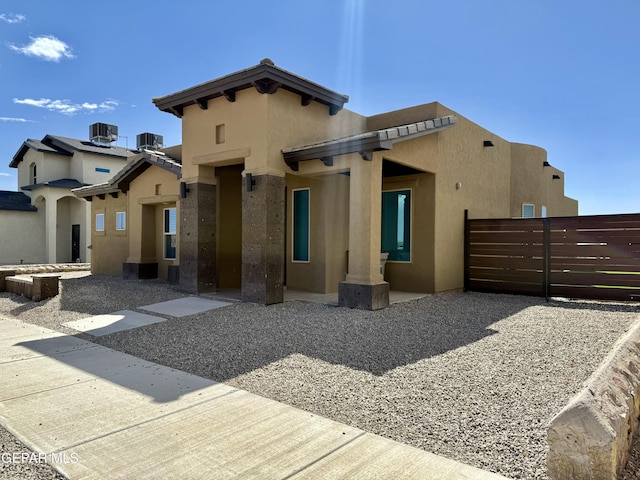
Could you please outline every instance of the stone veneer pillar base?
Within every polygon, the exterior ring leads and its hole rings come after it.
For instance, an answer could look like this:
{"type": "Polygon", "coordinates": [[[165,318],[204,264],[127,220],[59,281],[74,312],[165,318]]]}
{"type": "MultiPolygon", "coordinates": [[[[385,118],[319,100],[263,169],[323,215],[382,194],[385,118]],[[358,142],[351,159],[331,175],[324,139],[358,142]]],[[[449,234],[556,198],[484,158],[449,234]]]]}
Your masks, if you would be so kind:
{"type": "Polygon", "coordinates": [[[242,271],[241,288],[243,301],[268,305],[284,302],[283,278],[284,280],[285,181],[283,177],[268,175],[253,176],[255,183],[250,193],[243,188],[242,199],[242,271]]]}
{"type": "Polygon", "coordinates": [[[189,191],[185,199],[181,199],[180,208],[179,282],[180,289],[193,294],[215,292],[216,286],[216,185],[200,183],[189,184],[189,191]]]}
{"type": "Polygon", "coordinates": [[[344,282],[340,282],[338,291],[339,297],[339,306],[344,307],[368,310],[376,310],[385,308],[389,306],[389,283],[385,282],[377,284],[360,284],[344,282]]]}

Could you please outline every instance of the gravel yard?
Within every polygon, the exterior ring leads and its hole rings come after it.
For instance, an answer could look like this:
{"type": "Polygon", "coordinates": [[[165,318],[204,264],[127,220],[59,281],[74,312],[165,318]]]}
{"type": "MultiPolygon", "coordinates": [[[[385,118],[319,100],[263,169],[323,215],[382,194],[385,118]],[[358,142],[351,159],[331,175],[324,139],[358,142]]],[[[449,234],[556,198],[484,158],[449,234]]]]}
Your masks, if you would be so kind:
{"type": "MultiPolygon", "coordinates": [[[[430,296],[373,313],[299,301],[270,306],[236,303],[220,309],[97,338],[79,334],[84,338],[146,359],[242,388],[368,431],[513,478],[545,479],[546,431],[550,419],[570,400],[629,326],[640,318],[638,306],[589,302],[548,302],[539,298],[471,293],[455,293],[430,296]]],[[[61,296],[37,304],[6,293],[0,294],[0,315],[17,317],[25,321],[72,334],[78,333],[61,326],[62,322],[182,297],[181,293],[161,281],[136,282],[76,272],[63,274],[61,296]]]]}

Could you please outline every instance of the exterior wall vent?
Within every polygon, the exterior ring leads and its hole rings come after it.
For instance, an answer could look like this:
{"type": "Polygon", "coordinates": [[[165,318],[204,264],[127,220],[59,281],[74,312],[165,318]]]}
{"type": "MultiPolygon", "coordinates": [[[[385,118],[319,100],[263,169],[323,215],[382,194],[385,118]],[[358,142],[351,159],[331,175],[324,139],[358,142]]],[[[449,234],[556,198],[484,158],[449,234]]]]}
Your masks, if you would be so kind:
{"type": "Polygon", "coordinates": [[[150,133],[143,133],[137,135],[136,145],[138,150],[145,149],[154,150],[163,149],[163,136],[150,133]]]}
{"type": "Polygon", "coordinates": [[[111,125],[103,123],[96,123],[91,125],[90,126],[90,140],[95,143],[102,145],[109,145],[118,139],[118,127],[114,125],[111,125]]]}

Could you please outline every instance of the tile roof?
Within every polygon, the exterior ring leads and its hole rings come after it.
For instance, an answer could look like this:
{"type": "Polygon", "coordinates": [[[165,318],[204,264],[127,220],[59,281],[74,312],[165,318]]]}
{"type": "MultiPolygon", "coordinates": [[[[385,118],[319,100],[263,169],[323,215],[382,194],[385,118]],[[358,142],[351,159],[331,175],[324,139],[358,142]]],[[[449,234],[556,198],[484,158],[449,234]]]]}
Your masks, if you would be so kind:
{"type": "Polygon", "coordinates": [[[122,147],[116,146],[105,146],[94,143],[90,141],[86,141],[55,135],[47,135],[41,140],[27,139],[16,153],[10,163],[10,167],[16,168],[23,159],[28,150],[31,149],[41,152],[68,156],[72,156],[74,151],[86,152],[94,154],[106,155],[126,159],[138,153],[137,151],[122,147]]]}
{"type": "Polygon", "coordinates": [[[182,117],[184,107],[191,105],[199,105],[201,109],[208,109],[208,100],[223,96],[231,102],[235,102],[236,91],[254,87],[262,94],[273,94],[280,88],[293,92],[301,96],[301,103],[304,107],[314,101],[328,106],[330,115],[336,114],[348,100],[348,96],[337,93],[311,81],[278,67],[270,59],[263,59],[258,65],[221,77],[172,94],[151,99],[160,110],[182,117]]]}
{"type": "Polygon", "coordinates": [[[74,189],[73,193],[80,198],[90,197],[94,195],[101,195],[120,191],[124,192],[128,191],[131,182],[151,166],[156,166],[171,172],[175,174],[178,179],[182,176],[182,168],[181,161],[166,155],[162,152],[145,150],[133,159],[119,172],[110,180],[106,182],[74,189]]]}
{"type": "Polygon", "coordinates": [[[61,179],[39,183],[22,187],[21,189],[29,191],[44,187],[57,188],[73,189],[81,187],[88,185],[73,179],[66,179],[61,179]]]}
{"type": "Polygon", "coordinates": [[[31,199],[25,194],[21,192],[0,191],[0,210],[23,211],[36,212],[37,208],[31,205],[31,199]]]}
{"type": "Polygon", "coordinates": [[[329,164],[333,156],[354,153],[360,153],[369,159],[371,152],[391,149],[395,143],[412,139],[438,132],[451,127],[457,123],[457,118],[454,114],[446,116],[364,133],[282,150],[285,161],[293,170],[297,170],[298,162],[307,160],[322,159],[325,164],[329,164]]]}

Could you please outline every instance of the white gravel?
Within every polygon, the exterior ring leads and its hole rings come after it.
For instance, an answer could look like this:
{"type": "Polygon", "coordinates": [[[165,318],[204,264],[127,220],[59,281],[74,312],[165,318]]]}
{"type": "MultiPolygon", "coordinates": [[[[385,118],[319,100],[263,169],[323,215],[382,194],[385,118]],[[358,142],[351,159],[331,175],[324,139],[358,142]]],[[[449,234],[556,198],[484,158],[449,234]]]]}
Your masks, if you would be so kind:
{"type": "MultiPolygon", "coordinates": [[[[628,327],[639,319],[639,306],[590,302],[548,302],[539,298],[471,293],[457,293],[431,296],[375,312],[361,311],[296,301],[267,307],[240,303],[212,311],[93,339],[98,343],[153,361],[235,386],[445,456],[513,478],[545,479],[546,435],[549,420],[571,399],[628,327]]],[[[61,323],[95,314],[127,309],[182,296],[177,290],[159,281],[127,281],[75,272],[63,275],[61,296],[35,304],[8,294],[0,294],[0,313],[72,334],[61,323]]]]}

